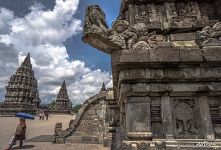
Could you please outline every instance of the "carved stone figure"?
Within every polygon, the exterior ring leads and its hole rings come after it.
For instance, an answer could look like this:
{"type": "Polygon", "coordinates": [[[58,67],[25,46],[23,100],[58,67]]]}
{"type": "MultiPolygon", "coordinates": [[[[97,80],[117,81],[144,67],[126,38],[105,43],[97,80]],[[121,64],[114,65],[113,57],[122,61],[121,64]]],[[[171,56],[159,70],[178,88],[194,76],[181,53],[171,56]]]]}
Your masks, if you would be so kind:
{"type": "MultiPolygon", "coordinates": [[[[85,20],[84,29],[89,29],[93,26],[95,30],[99,30],[101,31],[99,32],[107,33],[108,27],[105,21],[105,15],[103,11],[102,11],[98,5],[93,5],[95,6],[90,6],[87,8],[85,20]]],[[[95,31],[97,32],[99,31],[95,31]]]]}
{"type": "Polygon", "coordinates": [[[198,43],[201,48],[206,47],[214,47],[221,46],[221,22],[216,23],[213,27],[208,26],[202,29],[202,31],[197,32],[197,38],[196,42],[198,43]]]}

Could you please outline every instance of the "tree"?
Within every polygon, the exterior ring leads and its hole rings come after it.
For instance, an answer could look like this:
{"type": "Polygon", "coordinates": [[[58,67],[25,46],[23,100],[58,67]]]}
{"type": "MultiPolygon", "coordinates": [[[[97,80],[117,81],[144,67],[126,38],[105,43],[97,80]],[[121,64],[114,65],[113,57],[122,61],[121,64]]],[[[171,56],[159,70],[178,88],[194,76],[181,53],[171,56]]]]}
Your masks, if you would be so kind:
{"type": "Polygon", "coordinates": [[[80,108],[81,108],[81,104],[77,104],[79,105],[74,105],[76,106],[72,107],[73,112],[76,113],[77,113],[80,108]]]}
{"type": "Polygon", "coordinates": [[[54,108],[56,103],[55,104],[55,100],[53,100],[49,105],[49,109],[53,109],[54,108]]]}

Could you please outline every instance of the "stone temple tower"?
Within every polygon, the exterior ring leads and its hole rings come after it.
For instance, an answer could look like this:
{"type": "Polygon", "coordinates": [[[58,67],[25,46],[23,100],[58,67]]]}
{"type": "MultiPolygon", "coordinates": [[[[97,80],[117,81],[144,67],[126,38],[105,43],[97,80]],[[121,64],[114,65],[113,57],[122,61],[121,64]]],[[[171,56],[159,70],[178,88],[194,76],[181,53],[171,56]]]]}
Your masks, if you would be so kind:
{"type": "Polygon", "coordinates": [[[17,112],[21,112],[19,111],[34,113],[39,106],[41,102],[40,98],[39,97],[37,81],[34,76],[34,71],[32,70],[32,66],[30,58],[29,52],[25,59],[17,70],[15,74],[11,76],[9,83],[8,81],[8,86],[6,86],[6,91],[5,100],[0,106],[0,113],[3,115],[13,115],[17,112]]]}
{"type": "Polygon", "coordinates": [[[221,52],[221,0],[122,0],[119,15],[116,21],[113,22],[110,29],[105,21],[105,15],[101,8],[97,5],[89,6],[86,11],[82,40],[103,52],[110,54],[111,58],[113,81],[113,91],[116,107],[112,124],[116,126],[112,129],[112,150],[148,150],[152,149],[159,150],[208,150],[221,149],[221,52]]]}
{"type": "Polygon", "coordinates": [[[55,113],[71,113],[72,108],[72,104],[71,103],[68,95],[65,80],[62,84],[62,85],[57,96],[55,107],[55,113]]]}

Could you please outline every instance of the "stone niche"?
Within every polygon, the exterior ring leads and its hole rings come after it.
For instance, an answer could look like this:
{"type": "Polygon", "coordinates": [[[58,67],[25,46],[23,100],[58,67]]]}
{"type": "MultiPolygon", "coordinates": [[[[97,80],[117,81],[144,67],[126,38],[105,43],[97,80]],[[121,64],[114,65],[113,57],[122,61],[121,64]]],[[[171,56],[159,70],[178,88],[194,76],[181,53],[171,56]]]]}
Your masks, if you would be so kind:
{"type": "Polygon", "coordinates": [[[147,138],[152,135],[150,131],[151,129],[151,123],[150,104],[150,98],[148,97],[128,97],[127,101],[126,114],[126,127],[127,133],[129,137],[137,136],[139,136],[135,134],[141,134],[142,136],[146,136],[147,138]]]}

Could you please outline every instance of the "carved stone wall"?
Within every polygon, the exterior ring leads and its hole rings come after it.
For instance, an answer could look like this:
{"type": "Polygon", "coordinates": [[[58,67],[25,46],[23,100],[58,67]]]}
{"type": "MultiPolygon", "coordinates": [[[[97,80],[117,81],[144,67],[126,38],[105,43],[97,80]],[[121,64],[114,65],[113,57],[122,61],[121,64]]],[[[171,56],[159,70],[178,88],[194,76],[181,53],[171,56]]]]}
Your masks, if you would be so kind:
{"type": "Polygon", "coordinates": [[[113,132],[117,132],[115,130],[117,120],[119,120],[118,109],[115,102],[113,97],[113,93],[112,89],[108,89],[107,91],[105,87],[100,92],[100,93],[90,98],[84,102],[79,110],[75,119],[70,121],[69,128],[65,130],[60,131],[59,134],[55,133],[55,141],[53,142],[60,144],[60,143],[71,142],[71,143],[75,142],[99,144],[103,144],[106,146],[111,147],[111,144],[113,136],[113,132]]]}
{"type": "Polygon", "coordinates": [[[72,136],[78,135],[79,136],[103,136],[104,124],[104,115],[103,105],[104,101],[99,101],[94,104],[90,104],[90,105],[87,111],[83,114],[80,125],[79,126],[76,130],[74,134],[72,136]]]}
{"type": "Polygon", "coordinates": [[[220,11],[221,3],[217,0],[122,0],[119,17],[112,25],[111,29],[105,26],[105,16],[100,8],[91,6],[88,7],[85,22],[86,25],[92,23],[92,26],[88,26],[84,29],[83,40],[94,47],[111,55],[114,92],[115,99],[120,109],[120,118],[114,139],[115,146],[112,150],[127,149],[135,150],[142,149],[165,149],[172,150],[183,149],[187,150],[200,149],[212,149],[221,147],[220,132],[221,134],[220,118],[220,110],[221,86],[221,38],[220,11]],[[100,18],[96,18],[89,22],[88,18],[96,14],[92,10],[99,10],[100,18]],[[93,29],[96,28],[102,32],[92,32],[87,29],[93,29]],[[162,147],[157,147],[155,142],[164,143],[162,147]],[[93,21],[101,22],[99,24],[93,23],[93,21]]]}

